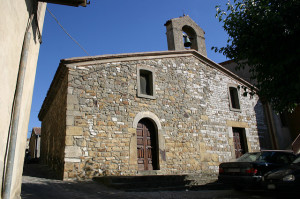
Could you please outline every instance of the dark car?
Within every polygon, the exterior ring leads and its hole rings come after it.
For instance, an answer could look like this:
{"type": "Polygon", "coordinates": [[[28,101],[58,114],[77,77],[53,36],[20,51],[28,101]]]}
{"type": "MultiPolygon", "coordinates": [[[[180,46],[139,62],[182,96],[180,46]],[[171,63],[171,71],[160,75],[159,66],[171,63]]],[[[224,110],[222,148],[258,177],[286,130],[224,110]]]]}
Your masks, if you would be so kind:
{"type": "Polygon", "coordinates": [[[219,166],[219,174],[218,178],[219,182],[229,185],[233,186],[234,188],[239,189],[247,187],[256,187],[261,185],[261,181],[264,174],[272,170],[286,166],[290,164],[296,157],[292,152],[288,151],[270,150],[258,152],[244,154],[244,155],[232,162],[221,163],[219,166]]]}
{"type": "Polygon", "coordinates": [[[299,191],[300,185],[300,156],[297,157],[289,166],[271,171],[265,174],[263,178],[263,183],[267,189],[285,190],[290,191],[296,190],[299,191]]]}

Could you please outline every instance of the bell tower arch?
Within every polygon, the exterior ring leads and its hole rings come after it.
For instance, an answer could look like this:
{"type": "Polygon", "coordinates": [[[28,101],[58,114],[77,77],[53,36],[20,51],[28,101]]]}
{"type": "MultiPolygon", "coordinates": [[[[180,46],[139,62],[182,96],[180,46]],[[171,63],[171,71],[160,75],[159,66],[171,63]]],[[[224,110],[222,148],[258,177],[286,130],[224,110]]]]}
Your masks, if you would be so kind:
{"type": "Polygon", "coordinates": [[[205,40],[204,35],[205,33],[202,28],[200,28],[188,15],[181,17],[172,19],[167,21],[165,25],[167,30],[166,35],[167,33],[168,50],[185,50],[186,48],[184,44],[187,40],[188,39],[190,40],[191,44],[189,48],[192,49],[196,50],[201,54],[204,56],[207,56],[206,49],[205,40]]]}

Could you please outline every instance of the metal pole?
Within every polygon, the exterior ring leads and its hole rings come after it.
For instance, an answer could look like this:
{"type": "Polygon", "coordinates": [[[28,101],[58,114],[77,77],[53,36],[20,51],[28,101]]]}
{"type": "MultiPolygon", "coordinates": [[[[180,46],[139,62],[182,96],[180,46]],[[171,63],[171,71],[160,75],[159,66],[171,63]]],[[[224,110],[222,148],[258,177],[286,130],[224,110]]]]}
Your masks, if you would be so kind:
{"type": "Polygon", "coordinates": [[[22,51],[21,57],[16,88],[14,105],[13,106],[13,111],[12,122],[11,131],[8,150],[6,167],[4,184],[3,191],[3,199],[10,199],[13,171],[14,161],[16,148],[16,144],[18,132],[18,128],[20,113],[22,99],[22,95],[25,76],[26,67],[28,55],[30,41],[31,37],[31,34],[28,29],[25,34],[22,51]]]}

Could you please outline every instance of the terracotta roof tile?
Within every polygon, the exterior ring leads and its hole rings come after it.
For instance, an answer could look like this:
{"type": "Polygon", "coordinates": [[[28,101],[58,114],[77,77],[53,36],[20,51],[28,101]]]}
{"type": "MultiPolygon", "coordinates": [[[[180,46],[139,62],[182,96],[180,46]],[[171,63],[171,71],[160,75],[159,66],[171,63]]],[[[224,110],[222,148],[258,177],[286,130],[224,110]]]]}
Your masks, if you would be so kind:
{"type": "Polygon", "coordinates": [[[39,127],[33,127],[32,133],[33,131],[35,134],[36,135],[41,135],[41,128],[39,127]]]}

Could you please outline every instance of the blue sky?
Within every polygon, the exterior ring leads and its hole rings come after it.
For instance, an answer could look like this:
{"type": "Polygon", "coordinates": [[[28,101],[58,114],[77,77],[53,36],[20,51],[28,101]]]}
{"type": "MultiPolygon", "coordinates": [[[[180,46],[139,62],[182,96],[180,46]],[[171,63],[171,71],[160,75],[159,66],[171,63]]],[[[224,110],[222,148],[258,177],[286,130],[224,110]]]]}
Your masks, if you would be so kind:
{"type": "MultiPolygon", "coordinates": [[[[167,20],[179,17],[185,14],[190,16],[205,32],[206,45],[208,58],[218,63],[225,61],[227,59],[222,54],[214,53],[211,49],[212,46],[225,46],[228,37],[221,24],[215,17],[215,6],[219,4],[225,4],[226,0],[112,0],[90,0],[91,4],[86,7],[72,7],[52,4],[48,4],[48,8],[57,18],[62,25],[87,51],[91,55],[97,55],[127,53],[157,51],[163,51],[167,50],[166,30],[164,25],[167,20]]],[[[28,131],[29,136],[33,127],[40,127],[41,123],[38,119],[38,114],[55,73],[61,59],[87,56],[84,51],[69,38],[58,25],[48,12],[46,12],[42,37],[43,41],[41,45],[38,62],[28,131]]]]}

